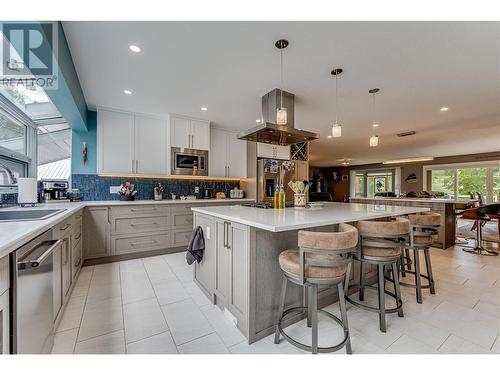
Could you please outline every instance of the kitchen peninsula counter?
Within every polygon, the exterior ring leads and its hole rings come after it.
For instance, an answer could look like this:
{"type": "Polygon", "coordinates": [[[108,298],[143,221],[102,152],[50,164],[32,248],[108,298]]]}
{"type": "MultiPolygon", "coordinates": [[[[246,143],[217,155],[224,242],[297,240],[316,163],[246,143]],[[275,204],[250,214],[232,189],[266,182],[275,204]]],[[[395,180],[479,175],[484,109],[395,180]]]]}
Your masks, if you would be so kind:
{"type": "MultiPolygon", "coordinates": [[[[355,222],[361,220],[381,219],[428,211],[426,207],[405,207],[342,203],[326,203],[322,209],[266,209],[242,206],[192,208],[194,215],[194,225],[202,228],[205,240],[205,247],[202,261],[195,264],[194,281],[213,303],[220,307],[246,337],[249,343],[257,341],[273,332],[277,317],[282,273],[278,261],[279,254],[286,249],[297,249],[298,230],[305,229],[312,231],[336,231],[337,224],[355,222]]],[[[304,304],[304,288],[290,284],[287,290],[286,308],[304,304]]],[[[318,293],[319,306],[325,306],[337,300],[336,288],[321,288],[318,293]]],[[[375,281],[376,273],[370,267],[367,271],[367,282],[375,281]]],[[[303,317],[299,314],[290,316],[284,324],[294,323],[303,317]]],[[[353,276],[355,283],[359,276],[358,263],[355,261],[353,276]]]]}
{"type": "Polygon", "coordinates": [[[370,205],[386,205],[412,207],[424,207],[429,208],[431,212],[435,212],[441,214],[441,225],[438,231],[438,235],[435,240],[433,246],[445,249],[455,245],[456,222],[455,217],[455,205],[461,203],[466,203],[469,201],[441,198],[428,198],[386,197],[369,198],[359,197],[350,197],[350,203],[362,203],[370,205]]]}

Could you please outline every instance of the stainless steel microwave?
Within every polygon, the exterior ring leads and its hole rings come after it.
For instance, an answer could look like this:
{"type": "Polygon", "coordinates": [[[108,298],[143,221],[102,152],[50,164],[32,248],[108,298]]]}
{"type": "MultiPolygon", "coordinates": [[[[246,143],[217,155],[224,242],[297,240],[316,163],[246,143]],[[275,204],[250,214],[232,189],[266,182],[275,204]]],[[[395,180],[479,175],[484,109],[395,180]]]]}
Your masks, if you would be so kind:
{"type": "Polygon", "coordinates": [[[208,151],[184,148],[171,147],[171,174],[176,175],[193,175],[208,176],[208,151]]]}

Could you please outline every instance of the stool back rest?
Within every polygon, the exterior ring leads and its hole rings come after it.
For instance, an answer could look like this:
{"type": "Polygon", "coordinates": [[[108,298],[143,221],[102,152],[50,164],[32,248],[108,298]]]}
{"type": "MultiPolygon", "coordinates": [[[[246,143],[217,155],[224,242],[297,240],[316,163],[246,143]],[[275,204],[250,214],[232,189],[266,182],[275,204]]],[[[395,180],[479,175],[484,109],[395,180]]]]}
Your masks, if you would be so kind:
{"type": "Polygon", "coordinates": [[[438,229],[441,225],[422,225],[410,224],[410,234],[409,239],[411,247],[427,247],[432,245],[432,236],[438,235],[438,229]],[[415,244],[415,237],[431,237],[429,242],[415,244]]]}
{"type": "Polygon", "coordinates": [[[352,255],[356,252],[358,240],[358,232],[356,228],[348,224],[339,224],[339,232],[323,232],[299,231],[299,276],[302,282],[306,282],[306,266],[310,266],[330,268],[335,267],[342,267],[348,265],[352,260],[352,255]],[[334,255],[328,259],[325,257],[312,257],[306,256],[307,254],[324,255],[334,255]]]}
{"type": "Polygon", "coordinates": [[[431,212],[423,212],[423,213],[412,215],[407,215],[410,222],[410,246],[415,247],[429,247],[432,243],[432,236],[438,235],[438,229],[441,223],[441,215],[437,213],[431,212]],[[428,242],[424,242],[420,241],[420,243],[416,244],[414,239],[417,237],[430,237],[430,240],[428,242]]]}
{"type": "Polygon", "coordinates": [[[362,257],[363,253],[363,247],[370,247],[384,249],[398,248],[403,247],[407,240],[409,235],[409,220],[404,218],[397,218],[389,222],[379,221],[362,221],[358,222],[359,238],[359,248],[358,252],[362,257]],[[377,239],[384,240],[386,241],[377,241],[377,239]]]}

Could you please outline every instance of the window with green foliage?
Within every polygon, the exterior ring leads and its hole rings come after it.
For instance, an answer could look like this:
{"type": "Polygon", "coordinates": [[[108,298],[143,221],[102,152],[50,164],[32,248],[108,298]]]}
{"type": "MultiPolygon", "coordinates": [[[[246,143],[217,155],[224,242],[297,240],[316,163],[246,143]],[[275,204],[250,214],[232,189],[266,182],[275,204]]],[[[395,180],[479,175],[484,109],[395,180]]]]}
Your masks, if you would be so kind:
{"type": "Polygon", "coordinates": [[[442,170],[432,170],[431,189],[432,192],[442,192],[449,196],[452,200],[455,196],[455,171],[452,169],[446,169],[442,170]]]}
{"type": "Polygon", "coordinates": [[[424,174],[428,176],[425,171],[430,172],[430,182],[427,186],[434,192],[444,193],[448,197],[454,199],[466,200],[470,199],[471,193],[480,193],[483,197],[485,203],[500,202],[500,172],[499,161],[493,162],[461,164],[438,167],[424,167],[424,174]]]}

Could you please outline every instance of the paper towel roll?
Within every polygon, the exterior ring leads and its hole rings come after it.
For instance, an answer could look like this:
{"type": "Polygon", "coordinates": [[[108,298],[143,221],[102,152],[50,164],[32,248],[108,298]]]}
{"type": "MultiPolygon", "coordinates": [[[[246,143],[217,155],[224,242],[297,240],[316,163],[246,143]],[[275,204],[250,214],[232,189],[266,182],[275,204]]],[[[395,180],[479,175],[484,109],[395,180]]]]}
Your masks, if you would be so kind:
{"type": "Polygon", "coordinates": [[[18,204],[33,204],[37,203],[37,178],[18,178],[18,204]]]}

